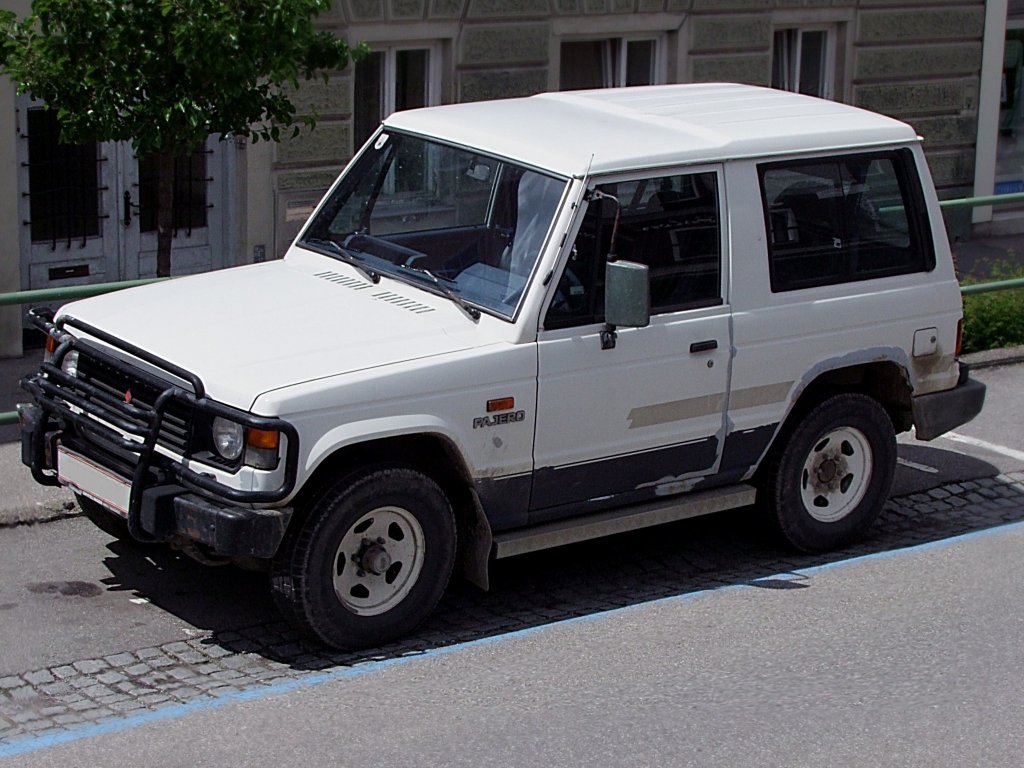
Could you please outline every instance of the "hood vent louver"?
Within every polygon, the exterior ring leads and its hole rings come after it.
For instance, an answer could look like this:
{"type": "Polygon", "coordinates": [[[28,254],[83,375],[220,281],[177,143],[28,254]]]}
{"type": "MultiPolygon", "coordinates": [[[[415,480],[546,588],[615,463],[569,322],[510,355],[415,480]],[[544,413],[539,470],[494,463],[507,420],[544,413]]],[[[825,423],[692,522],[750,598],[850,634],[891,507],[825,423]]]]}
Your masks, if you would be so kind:
{"type": "Polygon", "coordinates": [[[385,291],[380,293],[374,294],[373,298],[402,308],[417,314],[433,312],[434,308],[390,291],[385,291]]]}
{"type": "Polygon", "coordinates": [[[345,287],[354,290],[364,290],[375,286],[365,281],[335,272],[331,271],[327,271],[314,274],[314,276],[345,287]]]}
{"type": "MultiPolygon", "coordinates": [[[[374,294],[373,298],[417,314],[422,314],[435,311],[433,307],[411,299],[406,296],[390,291],[382,291],[374,294]]],[[[314,276],[355,291],[359,291],[377,287],[375,285],[360,279],[332,271],[326,271],[313,274],[314,276]]]]}

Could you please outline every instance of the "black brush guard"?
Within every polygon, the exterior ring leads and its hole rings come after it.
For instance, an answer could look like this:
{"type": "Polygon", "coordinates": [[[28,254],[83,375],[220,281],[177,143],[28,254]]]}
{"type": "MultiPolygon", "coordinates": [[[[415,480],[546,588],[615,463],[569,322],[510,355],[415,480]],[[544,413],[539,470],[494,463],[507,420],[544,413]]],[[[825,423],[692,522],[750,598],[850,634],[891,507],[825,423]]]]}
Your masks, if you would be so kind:
{"type": "Polygon", "coordinates": [[[45,485],[60,485],[55,469],[55,443],[58,439],[132,482],[127,522],[130,535],[142,541],[165,539],[177,533],[219,549],[242,550],[219,553],[268,556],[275,552],[291,514],[289,509],[270,510],[246,509],[245,505],[272,504],[286,498],[295,487],[299,437],[293,425],[281,419],[258,416],[206,398],[203,382],[194,374],[69,315],[54,321],[51,310],[30,310],[29,322],[58,342],[50,359],[42,363],[40,370],[20,382],[37,403],[22,409],[22,461],[30,467],[36,481],[45,485]],[[248,428],[281,432],[286,438],[283,481],[276,489],[249,491],[225,486],[211,474],[196,472],[186,465],[193,457],[188,449],[179,462],[156,450],[165,416],[170,408],[190,414],[192,419],[223,417],[248,428]],[[109,390],[69,374],[61,368],[68,353],[76,351],[157,393],[151,404],[132,400],[130,394],[115,395],[109,390]],[[130,365],[91,340],[74,338],[65,328],[74,328],[182,381],[192,389],[174,385],[140,367],[130,365]],[[172,504],[178,524],[156,521],[156,504],[172,504]]]}

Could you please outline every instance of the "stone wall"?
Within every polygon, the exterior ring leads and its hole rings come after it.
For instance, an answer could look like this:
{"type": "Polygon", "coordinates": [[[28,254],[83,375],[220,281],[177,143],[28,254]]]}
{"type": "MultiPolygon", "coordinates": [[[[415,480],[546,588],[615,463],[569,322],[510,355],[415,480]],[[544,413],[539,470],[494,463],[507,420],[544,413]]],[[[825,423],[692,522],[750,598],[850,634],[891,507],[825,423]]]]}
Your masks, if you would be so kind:
{"type": "Polygon", "coordinates": [[[927,3],[886,0],[691,0],[690,5],[688,77],[680,78],[695,81],[730,80],[770,85],[773,26],[820,21],[838,30],[839,66],[836,99],[906,120],[922,134],[935,180],[943,197],[969,196],[973,184],[979,84],[985,11],[983,1],[940,0],[927,3]]]}
{"type": "MultiPolygon", "coordinates": [[[[657,32],[665,49],[666,82],[734,81],[770,85],[773,31],[777,27],[819,22],[835,30],[838,49],[835,98],[907,120],[923,135],[935,179],[942,196],[965,196],[972,186],[984,15],[984,0],[618,0],[339,0],[320,22],[348,39],[385,43],[432,41],[443,46],[442,102],[465,101],[521,96],[557,88],[558,43],[566,36],[616,37],[629,32],[657,32]]],[[[272,166],[276,251],[281,254],[301,223],[301,213],[315,202],[354,151],[351,124],[353,80],[350,69],[328,80],[303,84],[296,98],[302,112],[319,114],[317,129],[277,146],[272,166]]]]}
{"type": "Polygon", "coordinates": [[[933,2],[924,7],[910,7],[905,3],[881,0],[862,2],[856,25],[853,65],[853,103],[903,119],[912,124],[924,138],[936,184],[946,197],[970,196],[973,185],[979,87],[985,12],[983,2],[967,3],[933,2]]]}

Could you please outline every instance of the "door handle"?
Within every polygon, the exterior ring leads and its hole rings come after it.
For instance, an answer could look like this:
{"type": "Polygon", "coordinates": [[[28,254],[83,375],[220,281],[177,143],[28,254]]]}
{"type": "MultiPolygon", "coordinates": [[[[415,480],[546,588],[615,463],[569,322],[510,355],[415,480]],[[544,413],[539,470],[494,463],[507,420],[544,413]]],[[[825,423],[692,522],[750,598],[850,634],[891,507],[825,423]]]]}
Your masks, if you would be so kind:
{"type": "Polygon", "coordinates": [[[718,348],[717,340],[712,339],[693,343],[690,346],[689,350],[691,354],[696,353],[714,350],[718,348]]]}
{"type": "Polygon", "coordinates": [[[132,212],[132,200],[130,191],[125,190],[123,194],[123,226],[128,228],[131,224],[132,212]]]}

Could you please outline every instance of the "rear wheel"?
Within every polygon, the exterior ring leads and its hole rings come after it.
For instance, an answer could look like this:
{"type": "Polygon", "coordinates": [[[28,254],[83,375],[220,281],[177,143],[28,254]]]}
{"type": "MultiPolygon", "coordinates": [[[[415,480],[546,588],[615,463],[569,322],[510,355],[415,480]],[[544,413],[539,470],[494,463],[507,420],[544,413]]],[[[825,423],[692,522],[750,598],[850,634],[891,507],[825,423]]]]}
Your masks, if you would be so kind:
{"type": "Polygon", "coordinates": [[[895,470],[896,456],[895,432],[889,416],[878,402],[862,394],[846,393],[825,399],[806,414],[784,440],[770,465],[764,490],[780,529],[792,545],[805,552],[820,552],[841,547],[861,537],[877,518],[889,494],[895,470]]]}
{"type": "Polygon", "coordinates": [[[430,478],[415,470],[398,467],[372,470],[343,479],[313,501],[299,529],[291,533],[272,565],[271,588],[277,603],[288,618],[329,645],[340,648],[352,648],[383,643],[411,631],[435,608],[449,580],[455,558],[456,530],[451,506],[441,489],[430,478]]]}

